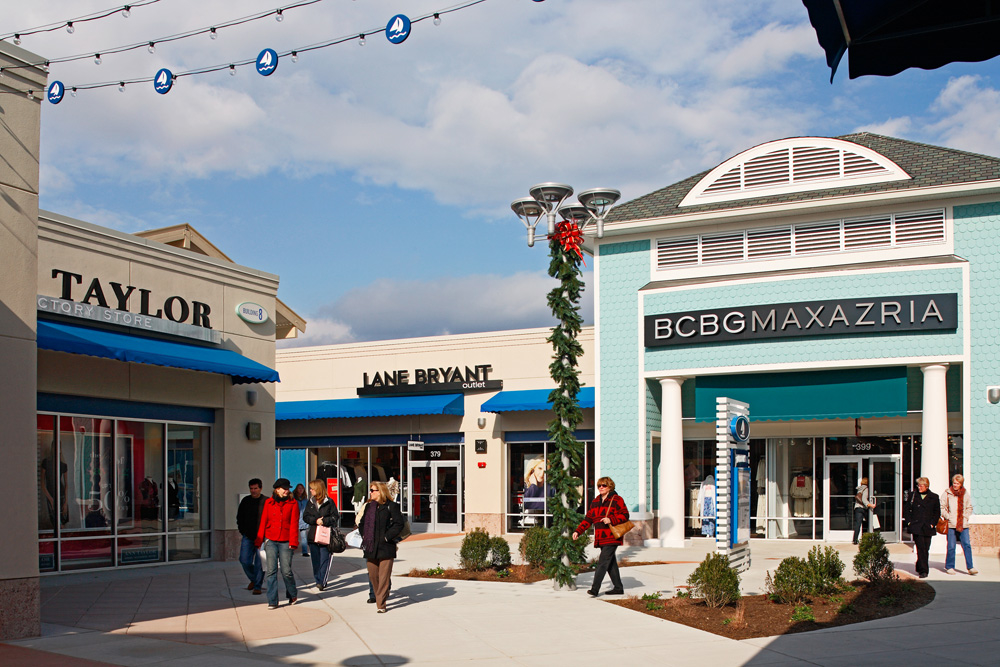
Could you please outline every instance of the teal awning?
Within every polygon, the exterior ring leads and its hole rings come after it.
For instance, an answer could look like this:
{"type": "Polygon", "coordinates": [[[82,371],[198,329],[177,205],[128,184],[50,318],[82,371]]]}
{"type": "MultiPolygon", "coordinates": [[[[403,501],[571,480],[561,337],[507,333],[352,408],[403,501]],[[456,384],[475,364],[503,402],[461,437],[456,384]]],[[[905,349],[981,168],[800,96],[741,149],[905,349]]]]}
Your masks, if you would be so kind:
{"type": "Polygon", "coordinates": [[[435,395],[411,395],[304,401],[277,402],[275,408],[275,417],[276,421],[338,418],[379,417],[417,415],[464,415],[464,394],[437,394],[435,395]]]}
{"type": "Polygon", "coordinates": [[[907,369],[903,367],[878,368],[786,373],[762,373],[756,374],[698,377],[695,381],[695,420],[701,422],[715,422],[715,402],[717,397],[722,396],[749,403],[751,421],[820,420],[903,416],[907,414],[907,369]]]}
{"type": "MultiPolygon", "coordinates": [[[[547,400],[552,390],[546,389],[534,390],[501,391],[483,403],[480,409],[483,412],[491,412],[496,413],[518,411],[541,410],[552,410],[552,404],[547,400]]],[[[593,387],[582,387],[578,394],[579,408],[595,408],[595,391],[593,387]]]]}

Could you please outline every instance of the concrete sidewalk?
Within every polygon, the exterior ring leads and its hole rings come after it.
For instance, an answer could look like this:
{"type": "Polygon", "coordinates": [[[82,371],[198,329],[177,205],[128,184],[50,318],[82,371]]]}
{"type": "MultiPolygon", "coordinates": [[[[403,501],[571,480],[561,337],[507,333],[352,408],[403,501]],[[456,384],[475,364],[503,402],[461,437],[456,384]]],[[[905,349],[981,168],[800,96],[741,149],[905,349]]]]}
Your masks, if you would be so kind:
{"type": "MultiPolygon", "coordinates": [[[[932,556],[930,582],[937,591],[936,599],[923,609],[892,618],[823,631],[743,641],[736,641],[626,610],[585,595],[593,575],[580,575],[578,591],[553,592],[550,581],[530,585],[421,579],[402,576],[412,568],[455,565],[462,536],[409,540],[401,545],[387,614],[378,614],[367,601],[367,578],[357,549],[335,557],[330,586],[321,594],[312,585],[300,587],[298,604],[268,612],[265,597],[252,595],[238,563],[204,563],[43,578],[43,637],[0,644],[0,663],[7,665],[210,665],[221,667],[251,663],[331,665],[595,665],[652,663],[678,665],[897,665],[915,660],[947,660],[953,664],[1000,665],[1000,564],[996,556],[976,556],[980,576],[943,574],[943,558],[932,556]]],[[[706,538],[682,549],[624,547],[618,555],[634,561],[670,561],[664,565],[623,568],[622,575],[627,593],[673,592],[715,545],[706,538]]],[[[766,572],[788,555],[804,556],[814,541],[752,542],[753,566],[741,579],[744,593],[760,592],[766,572]]],[[[904,545],[891,546],[899,570],[913,573],[913,556],[904,545]]],[[[309,558],[294,558],[297,582],[312,582],[309,558]]],[[[839,547],[849,572],[855,547],[839,547]]]]}

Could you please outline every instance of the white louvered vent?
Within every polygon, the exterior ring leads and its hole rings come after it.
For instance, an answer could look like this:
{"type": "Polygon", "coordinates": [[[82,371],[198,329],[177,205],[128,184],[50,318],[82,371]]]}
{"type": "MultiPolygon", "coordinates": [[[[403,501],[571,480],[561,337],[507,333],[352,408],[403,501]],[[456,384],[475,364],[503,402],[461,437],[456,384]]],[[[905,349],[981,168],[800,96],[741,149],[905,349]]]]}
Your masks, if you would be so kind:
{"type": "Polygon", "coordinates": [[[659,270],[687,266],[698,265],[699,241],[698,237],[675,239],[657,239],[657,266],[659,270]]]}
{"type": "Polygon", "coordinates": [[[841,249],[841,225],[839,220],[834,222],[809,225],[794,226],[794,250],[796,255],[821,253],[836,252],[841,249]]]}
{"type": "Polygon", "coordinates": [[[943,242],[945,239],[944,210],[937,210],[900,214],[895,215],[895,245],[905,245],[943,242]]]}
{"type": "Polygon", "coordinates": [[[835,149],[822,147],[798,147],[793,150],[793,180],[798,181],[820,179],[835,178],[840,175],[841,162],[840,158],[841,152],[835,149]]]}
{"type": "Polygon", "coordinates": [[[770,195],[905,180],[911,178],[898,165],[875,151],[855,143],[842,140],[816,137],[801,137],[772,142],[752,148],[724,162],[711,171],[687,193],[680,203],[681,207],[717,202],[723,202],[770,195]]]}
{"type": "Polygon", "coordinates": [[[702,263],[713,263],[742,261],[745,255],[744,240],[744,232],[740,232],[708,236],[702,236],[702,263]]]}
{"type": "Polygon", "coordinates": [[[844,245],[846,250],[852,250],[868,248],[887,247],[891,245],[891,226],[892,220],[891,216],[876,217],[844,221],[844,245]]]}
{"type": "Polygon", "coordinates": [[[744,185],[746,189],[778,186],[788,183],[790,179],[789,160],[789,149],[783,149],[747,161],[744,165],[744,185]]]}
{"type": "Polygon", "coordinates": [[[791,255],[791,227],[774,229],[754,230],[747,230],[747,256],[750,260],[780,257],[787,257],[791,255]]]}

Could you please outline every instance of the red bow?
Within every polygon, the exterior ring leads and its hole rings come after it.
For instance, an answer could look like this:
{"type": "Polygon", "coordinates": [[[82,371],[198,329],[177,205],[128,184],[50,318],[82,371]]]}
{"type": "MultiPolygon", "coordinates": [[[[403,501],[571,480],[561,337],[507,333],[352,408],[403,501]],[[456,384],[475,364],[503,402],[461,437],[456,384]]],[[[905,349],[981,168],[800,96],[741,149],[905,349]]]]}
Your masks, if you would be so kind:
{"type": "Polygon", "coordinates": [[[556,231],[554,237],[562,246],[567,253],[576,253],[583,261],[583,256],[581,246],[583,239],[582,233],[576,223],[569,221],[563,221],[557,224],[556,231]]]}

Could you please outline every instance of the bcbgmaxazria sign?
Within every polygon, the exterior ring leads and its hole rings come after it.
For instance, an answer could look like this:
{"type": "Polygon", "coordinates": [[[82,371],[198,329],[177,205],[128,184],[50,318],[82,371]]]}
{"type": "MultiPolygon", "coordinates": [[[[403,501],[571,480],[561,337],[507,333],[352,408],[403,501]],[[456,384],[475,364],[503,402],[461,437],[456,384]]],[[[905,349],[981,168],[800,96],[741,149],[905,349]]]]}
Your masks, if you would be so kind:
{"type": "Polygon", "coordinates": [[[938,331],[954,331],[957,327],[957,293],[798,302],[681,312],[645,316],[645,347],[700,344],[736,341],[750,341],[807,336],[938,331]]]}

